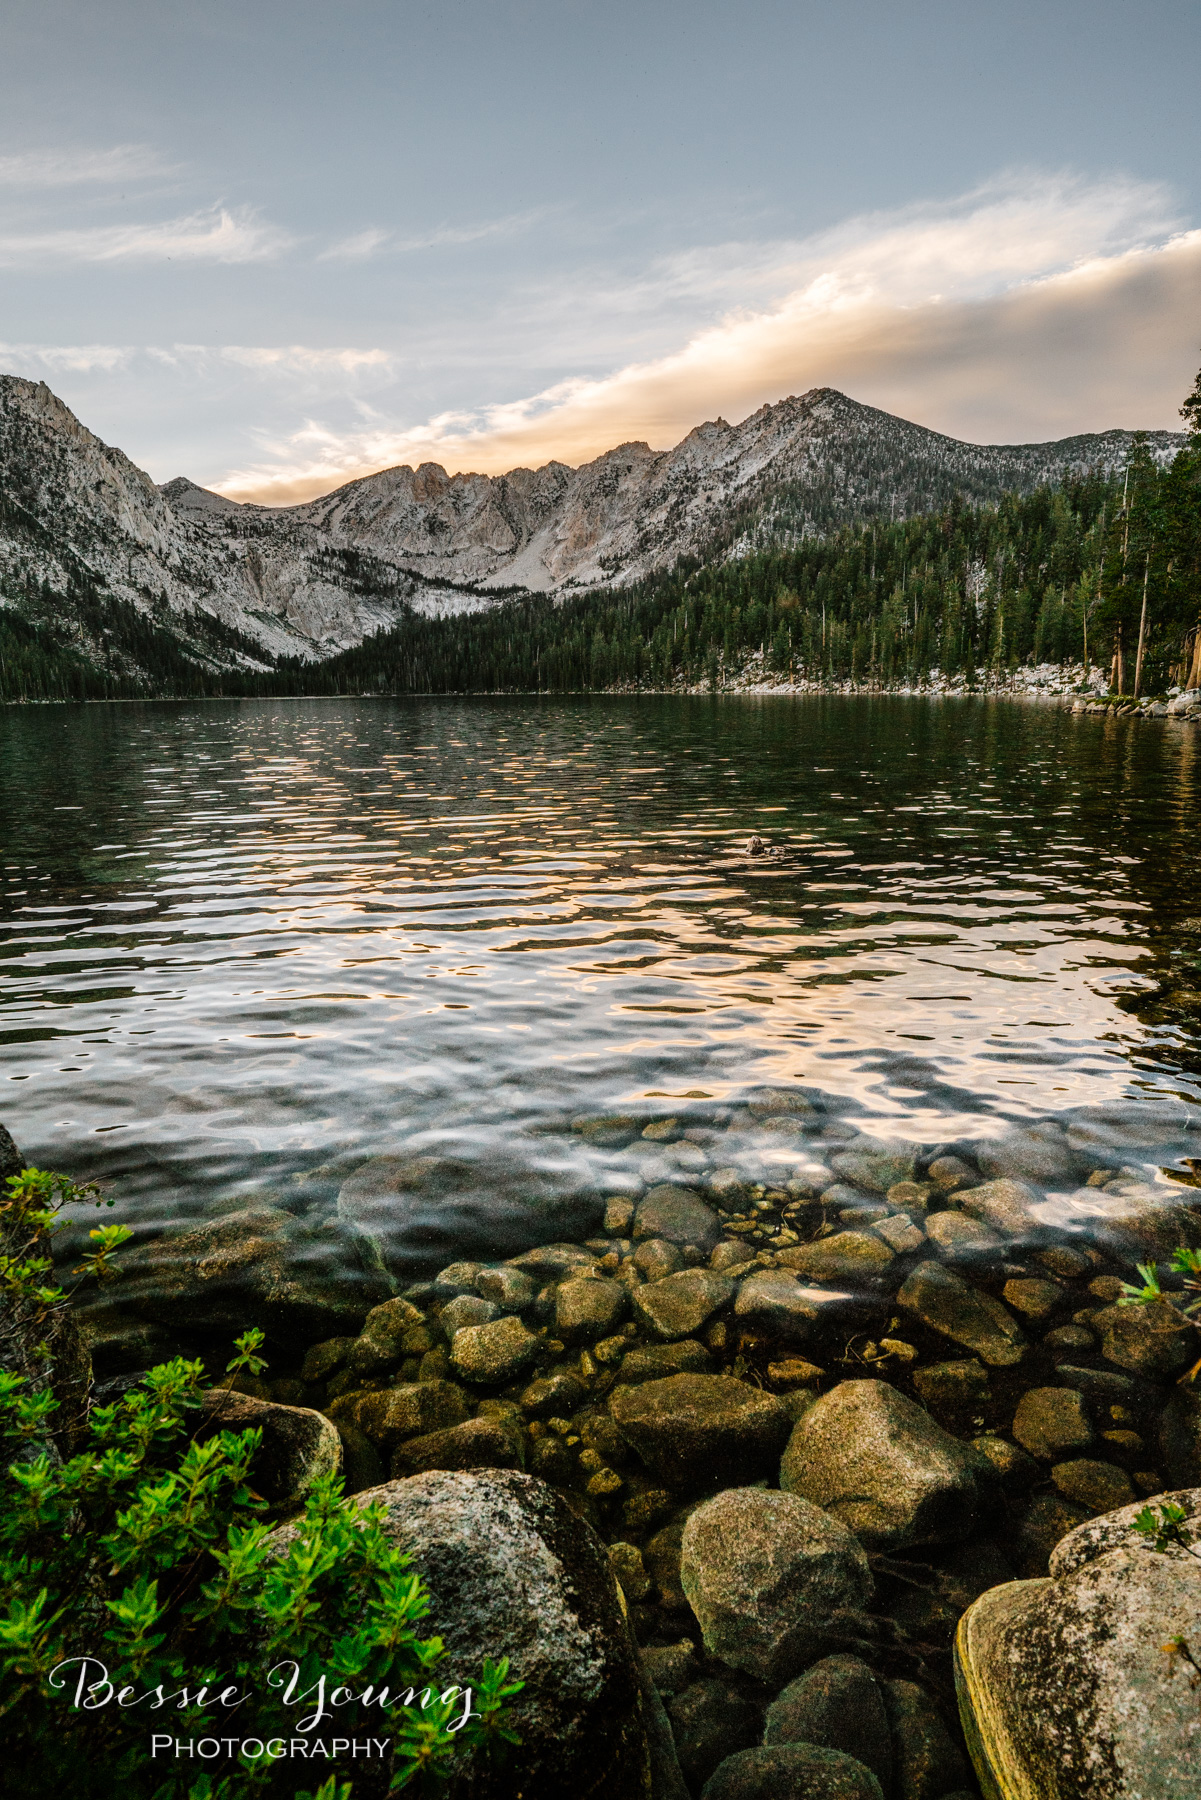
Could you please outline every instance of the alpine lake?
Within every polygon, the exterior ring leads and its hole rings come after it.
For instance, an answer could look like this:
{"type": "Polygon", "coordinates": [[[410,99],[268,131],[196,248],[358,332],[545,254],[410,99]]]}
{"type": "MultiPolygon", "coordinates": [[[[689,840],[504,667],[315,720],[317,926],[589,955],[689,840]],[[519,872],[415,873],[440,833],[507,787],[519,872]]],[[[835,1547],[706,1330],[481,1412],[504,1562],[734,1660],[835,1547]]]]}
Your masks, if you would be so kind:
{"type": "MultiPolygon", "coordinates": [[[[778,1679],[697,1625],[704,1604],[680,1585],[685,1524],[713,1495],[784,1487],[828,1507],[858,1535],[872,1568],[868,1662],[935,1708],[925,1722],[930,1800],[971,1786],[955,1731],[950,1646],[959,1615],[986,1588],[1046,1571],[1051,1550],[1074,1526],[1145,1496],[1201,1484],[1201,1418],[1177,1399],[1201,1340],[1187,1320],[1152,1333],[1149,1309],[1116,1304],[1143,1264],[1183,1303],[1172,1250],[1201,1244],[1201,737],[1177,719],[1133,720],[1001,699],[718,696],[109,704],[0,711],[0,1116],[29,1162],[99,1184],[133,1234],[118,1282],[76,1296],[101,1395],[117,1395],[154,1361],[185,1352],[222,1367],[237,1331],[260,1325],[269,1367],[246,1391],[336,1421],[351,1491],[431,1467],[521,1467],[558,1487],[606,1543],[695,1794],[730,1750],[758,1741],[778,1679]],[[839,1440],[896,1439],[919,1406],[952,1470],[933,1500],[900,1465],[874,1495],[840,1489],[839,1440]],[[831,1394],[883,1393],[901,1424],[850,1410],[798,1459],[790,1445],[831,1394]],[[728,1376],[729,1418],[665,1380],[728,1376]]],[[[58,1242],[68,1270],[94,1220],[84,1215],[58,1242]]]]}

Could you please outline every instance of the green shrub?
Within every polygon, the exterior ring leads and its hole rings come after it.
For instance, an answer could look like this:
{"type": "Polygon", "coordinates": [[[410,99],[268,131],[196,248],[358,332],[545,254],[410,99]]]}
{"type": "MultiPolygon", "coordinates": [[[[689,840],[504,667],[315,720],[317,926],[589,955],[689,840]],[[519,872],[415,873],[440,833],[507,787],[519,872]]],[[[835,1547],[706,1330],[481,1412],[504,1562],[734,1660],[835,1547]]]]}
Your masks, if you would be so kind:
{"type": "MultiPolygon", "coordinates": [[[[219,1411],[202,1441],[194,1433],[208,1387],[201,1363],[177,1359],[153,1369],[115,1403],[92,1406],[57,1430],[62,1404],[53,1391],[53,1342],[67,1298],[53,1282],[47,1242],[65,1205],[100,1199],[59,1176],[29,1169],[8,1181],[0,1222],[0,1437],[7,1466],[0,1480],[0,1745],[8,1768],[21,1768],[24,1797],[224,1800],[294,1792],[297,1769],[267,1750],[201,1770],[196,1755],[150,1757],[150,1739],[270,1744],[299,1736],[392,1741],[392,1787],[441,1788],[475,1757],[500,1755],[515,1741],[503,1704],[516,1690],[504,1661],[446,1683],[435,1672],[445,1653],[438,1637],[421,1635],[430,1605],[423,1582],[382,1530],[383,1507],[344,1498],[340,1478],[321,1479],[282,1542],[262,1519],[250,1472],[261,1433],[219,1430],[219,1411]]],[[[83,1270],[88,1279],[111,1280],[124,1227],[95,1229],[83,1270]]],[[[240,1337],[226,1377],[262,1369],[260,1332],[240,1337]]],[[[346,1800],[349,1788],[332,1776],[316,1800],[346,1800]]]]}

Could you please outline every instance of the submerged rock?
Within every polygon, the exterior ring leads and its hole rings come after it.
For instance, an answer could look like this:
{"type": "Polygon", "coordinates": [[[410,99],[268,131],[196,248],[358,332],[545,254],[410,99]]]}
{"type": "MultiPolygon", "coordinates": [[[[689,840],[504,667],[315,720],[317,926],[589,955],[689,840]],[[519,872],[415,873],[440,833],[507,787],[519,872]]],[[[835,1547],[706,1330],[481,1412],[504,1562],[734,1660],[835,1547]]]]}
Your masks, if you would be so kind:
{"type": "Polygon", "coordinates": [[[1020,1361],[1028,1344],[1020,1325],[1000,1302],[976,1290],[953,1271],[933,1262],[924,1262],[914,1269],[897,1294],[898,1305],[914,1313],[927,1326],[974,1353],[991,1366],[1009,1366],[1020,1361]]]}
{"type": "Polygon", "coordinates": [[[855,1538],[834,1518],[798,1496],[749,1488],[727,1490],[692,1512],[682,1532],[681,1581],[710,1653],[731,1666],[773,1684],[789,1679],[816,1656],[865,1635],[864,1613],[874,1587],[864,1551],[855,1538]]]}
{"type": "Polygon", "coordinates": [[[681,1373],[709,1373],[712,1369],[713,1359],[706,1346],[692,1338],[671,1343],[641,1347],[630,1350],[622,1360],[617,1377],[618,1383],[635,1384],[662,1379],[681,1373]]]}
{"type": "Polygon", "coordinates": [[[521,1408],[533,1417],[543,1419],[555,1416],[569,1416],[582,1404],[587,1391],[582,1380],[569,1372],[560,1372],[534,1381],[525,1389],[520,1398],[521,1408]]]}
{"type": "Polygon", "coordinates": [[[480,1297],[495,1304],[504,1312],[524,1312],[534,1301],[537,1289],[534,1282],[526,1272],[508,1265],[482,1268],[476,1276],[475,1289],[480,1297]]]}
{"type": "Polygon", "coordinates": [[[610,1400],[611,1413],[621,1433],[645,1464],[670,1485],[687,1488],[700,1482],[748,1480],[773,1471],[791,1428],[788,1413],[779,1400],[746,1383],[729,1377],[681,1373],[664,1379],[615,1389],[610,1400]]]}
{"type": "Polygon", "coordinates": [[[402,1478],[428,1470],[464,1470],[484,1467],[518,1469],[524,1464],[523,1438],[520,1432],[499,1419],[479,1417],[439,1431],[405,1440],[392,1452],[391,1467],[392,1478],[402,1478]]]}
{"type": "Polygon", "coordinates": [[[684,1253],[680,1247],[663,1239],[648,1239],[640,1244],[634,1255],[634,1264],[646,1282],[655,1282],[684,1268],[684,1253]]]}
{"type": "Polygon", "coordinates": [[[1040,1202],[1040,1195],[1020,1181],[1005,1178],[992,1180],[958,1195],[959,1203],[965,1213],[981,1221],[1006,1240],[1033,1241],[1045,1236],[1045,1230],[1032,1209],[1040,1202]]]}
{"type": "Polygon", "coordinates": [[[637,1289],[633,1295],[633,1310],[639,1321],[655,1336],[664,1340],[688,1338],[733,1298],[737,1284],[727,1276],[698,1268],[672,1274],[637,1289]]]}
{"type": "Polygon", "coordinates": [[[891,1549],[963,1538],[973,1530],[992,1479],[992,1466],[971,1447],[945,1432],[920,1406],[883,1381],[846,1381],[816,1401],[795,1424],[781,1464],[780,1481],[783,1490],[800,1494],[840,1520],[867,1549],[891,1549]]]}
{"type": "MultiPolygon", "coordinates": [[[[1051,1578],[993,1587],[968,1608],[956,1637],[957,1684],[970,1748],[985,1790],[1024,1800],[1195,1800],[1201,1793],[1201,1724],[1191,1646],[1201,1641],[1201,1562],[1182,1548],[1155,1553],[1132,1528],[1137,1505],[1073,1530],[1059,1545],[1051,1558],[1051,1578]]],[[[1201,1493],[1167,1495],[1195,1515],[1201,1493]]]]}
{"type": "MultiPolygon", "coordinates": [[[[387,1278],[348,1265],[335,1242],[321,1244],[305,1234],[297,1218],[275,1207],[246,1208],[122,1252],[120,1294],[122,1307],[175,1331],[193,1329],[234,1336],[254,1324],[272,1339],[296,1348],[341,1335],[357,1335],[370,1309],[391,1295],[387,1278]]],[[[83,1303],[104,1307],[107,1295],[83,1303]]]]}
{"type": "Polygon", "coordinates": [[[1132,1148],[1153,1148],[1177,1143],[1198,1126],[1201,1116],[1196,1107],[1174,1098],[1145,1096],[1135,1100],[1110,1102],[1078,1109],[1073,1115],[1067,1134],[1069,1145],[1091,1161],[1102,1160],[1113,1154],[1128,1154],[1132,1148]]]}
{"type": "Polygon", "coordinates": [[[499,1316],[499,1309],[494,1302],[485,1300],[474,1294],[462,1294],[457,1296],[443,1308],[439,1317],[439,1325],[447,1342],[452,1342],[457,1331],[492,1322],[499,1316]]]}
{"type": "Polygon", "coordinates": [[[1109,1245],[1117,1254],[1129,1259],[1167,1259],[1180,1244],[1195,1245],[1201,1238],[1196,1214],[1183,1203],[1187,1188],[1174,1191],[1161,1186],[1134,1179],[1110,1181],[1104,1188],[1086,1187],[1069,1196],[1065,1204],[1071,1223],[1086,1228],[1092,1241],[1109,1245]]]}
{"type": "Polygon", "coordinates": [[[897,1142],[889,1142],[863,1137],[830,1158],[831,1165],[837,1174],[845,1180],[876,1193],[884,1194],[897,1183],[913,1181],[916,1171],[916,1154],[912,1146],[897,1142]]]}
{"type": "Polygon", "coordinates": [[[927,1170],[927,1178],[940,1193],[949,1194],[979,1183],[979,1172],[961,1158],[953,1154],[947,1154],[932,1160],[927,1170]]]}
{"type": "Polygon", "coordinates": [[[928,1693],[919,1685],[906,1680],[889,1680],[882,1684],[893,1739],[895,1800],[939,1800],[968,1785],[967,1763],[928,1693]]]}
{"type": "Polygon", "coordinates": [[[1164,1410],[1160,1424],[1160,1446],[1170,1482],[1178,1488],[1193,1487],[1201,1482],[1201,1393],[1194,1385],[1176,1387],[1164,1410]]]}
{"type": "Polygon", "coordinates": [[[598,1266],[597,1258],[593,1252],[578,1244],[554,1242],[545,1244],[512,1258],[504,1265],[507,1269],[527,1275],[535,1284],[560,1282],[596,1273],[598,1266]]]}
{"type": "Polygon", "coordinates": [[[1094,1513],[1105,1513],[1134,1502],[1135,1491],[1128,1473],[1113,1464],[1095,1459],[1081,1458],[1057,1463],[1051,1470],[1052,1479],[1058,1491],[1068,1499],[1094,1513]]]}
{"type": "Polygon", "coordinates": [[[975,1156],[981,1170],[987,1177],[1010,1178],[1017,1182],[1032,1182],[1044,1187],[1072,1186],[1088,1169],[1088,1162],[1071,1142],[1063,1127],[1053,1120],[1012,1129],[999,1138],[983,1142],[976,1147],[975,1156]]]}
{"type": "Polygon", "coordinates": [[[767,1711],[763,1740],[766,1746],[801,1742],[852,1755],[873,1773],[885,1794],[891,1793],[893,1765],[892,1739],[883,1687],[871,1669],[859,1657],[841,1654],[824,1658],[783,1689],[767,1711]]]}
{"type": "Polygon", "coordinates": [[[749,1276],[741,1281],[735,1305],[735,1317],[740,1325],[762,1330],[783,1343],[791,1344],[804,1343],[813,1335],[820,1317],[819,1307],[813,1295],[807,1292],[790,1269],[772,1269],[749,1276]]]}
{"type": "Polygon", "coordinates": [[[431,1381],[418,1383],[407,1383],[381,1390],[348,1394],[330,1403],[326,1416],[338,1425],[352,1424],[374,1444],[387,1449],[402,1439],[445,1429],[463,1422],[467,1417],[466,1397],[460,1388],[450,1382],[431,1381]]]}
{"type": "Polygon", "coordinates": [[[540,1341],[517,1317],[512,1316],[457,1331],[451,1344],[450,1357],[455,1370],[463,1379],[479,1385],[499,1386],[511,1381],[529,1367],[538,1355],[540,1341]]]}
{"type": "Polygon", "coordinates": [[[847,1230],[818,1240],[790,1254],[789,1265],[807,1278],[822,1281],[854,1281],[874,1278],[885,1273],[895,1261],[893,1250],[874,1232],[847,1230]]]}
{"type": "Polygon", "coordinates": [[[1029,1453],[1044,1460],[1055,1461],[1067,1451],[1086,1449],[1093,1441],[1093,1430],[1083,1396],[1071,1388],[1044,1388],[1029,1389],[1018,1403],[1013,1422],[1013,1436],[1029,1453]]]}
{"type": "Polygon", "coordinates": [[[721,1225],[718,1216],[692,1189],[662,1183],[650,1189],[637,1205],[633,1228],[635,1240],[662,1239],[679,1245],[696,1245],[707,1253],[712,1251],[721,1237],[721,1225]]]}
{"type": "Polygon", "coordinates": [[[1093,1315],[1090,1326],[1100,1334],[1103,1354],[1109,1362],[1147,1377],[1170,1377],[1179,1374],[1201,1355],[1201,1336],[1194,1325],[1180,1314],[1167,1300],[1157,1300],[1141,1305],[1113,1305],[1093,1315]]]}
{"type": "Polygon", "coordinates": [[[571,1187],[512,1156],[495,1155],[478,1161],[463,1157],[400,1154],[377,1156],[356,1170],[341,1186],[337,1202],[338,1215],[366,1238],[384,1265],[397,1274],[409,1276],[438,1268],[452,1257],[495,1256],[519,1252],[554,1239],[585,1239],[600,1229],[605,1209],[601,1197],[585,1186],[571,1187]]]}
{"type": "Polygon", "coordinates": [[[90,1355],[93,1372],[98,1380],[146,1370],[176,1354],[176,1341],[166,1327],[110,1303],[114,1296],[103,1293],[96,1296],[97,1303],[88,1305],[86,1298],[72,1310],[82,1342],[90,1355]]]}
{"type": "Polygon", "coordinates": [[[971,1440],[973,1447],[988,1459],[999,1482],[1006,1492],[1019,1492],[1029,1487],[1042,1473],[1035,1459],[1019,1447],[996,1435],[982,1435],[971,1440]]]}
{"type": "Polygon", "coordinates": [[[952,1412],[983,1408],[991,1398],[988,1373],[977,1359],[948,1361],[929,1365],[914,1372],[913,1381],[921,1400],[925,1405],[952,1412]]]}
{"type": "Polygon", "coordinates": [[[1004,1239],[982,1221],[955,1210],[946,1210],[931,1215],[926,1222],[926,1236],[939,1252],[951,1260],[977,1260],[994,1255],[1004,1247],[1004,1239]]]}
{"type": "Polygon", "coordinates": [[[698,1794],[713,1773],[733,1752],[758,1744],[762,1729],[762,1710],[748,1699],[728,1676],[698,1680],[675,1697],[668,1710],[682,1774],[692,1792],[698,1794]]]}
{"type": "Polygon", "coordinates": [[[1039,1323],[1049,1319],[1065,1297],[1065,1290],[1056,1282],[1040,1278],[1017,1278],[1007,1281],[1003,1290],[1003,1299],[1011,1308],[1039,1323]]]}
{"type": "Polygon", "coordinates": [[[800,1743],[743,1750],[726,1758],[702,1790],[701,1800],[885,1800],[877,1778],[858,1760],[842,1752],[800,1743]]]}
{"type": "Polygon", "coordinates": [[[1089,1517],[1088,1509],[1057,1493],[1043,1493],[1036,1496],[1030,1504],[1014,1536],[1013,1543],[1015,1566],[1021,1575],[1031,1578],[1046,1576],[1050,1558],[1058,1544],[1089,1517]]]}
{"type": "Polygon", "coordinates": [[[590,1344],[612,1333],[622,1318],[627,1302],[627,1291],[619,1282],[594,1277],[564,1281],[557,1289],[555,1304],[555,1331],[563,1342],[570,1344],[590,1344]]]}

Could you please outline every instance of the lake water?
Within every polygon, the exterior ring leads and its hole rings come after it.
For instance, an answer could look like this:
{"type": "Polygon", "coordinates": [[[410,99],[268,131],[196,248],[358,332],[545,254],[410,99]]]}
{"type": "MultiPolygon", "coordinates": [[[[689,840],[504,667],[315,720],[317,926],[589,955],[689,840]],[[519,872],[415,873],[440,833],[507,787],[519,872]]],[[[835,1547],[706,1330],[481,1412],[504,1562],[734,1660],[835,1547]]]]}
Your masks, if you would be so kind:
{"type": "MultiPolygon", "coordinates": [[[[579,1120],[611,1112],[721,1125],[753,1090],[797,1083],[827,1101],[826,1120],[925,1146],[972,1143],[1033,1119],[1106,1120],[1108,1164],[1134,1163],[1154,1181],[1201,1145],[1163,1102],[1201,1093],[1201,871],[1199,735],[1174,721],[1133,723],[1001,700],[723,698],[351,700],[21,708],[0,712],[0,1114],[30,1160],[109,1182],[126,1215],[146,1225],[256,1197],[327,1208],[347,1172],[377,1153],[438,1157],[457,1172],[480,1231],[508,1194],[633,1193],[650,1180],[703,1180],[714,1159],[703,1143],[607,1145],[580,1134],[579,1120]],[[776,854],[746,855],[752,833],[776,854]]],[[[753,1179],[800,1178],[821,1147],[756,1127],[743,1121],[721,1154],[753,1179]]]]}

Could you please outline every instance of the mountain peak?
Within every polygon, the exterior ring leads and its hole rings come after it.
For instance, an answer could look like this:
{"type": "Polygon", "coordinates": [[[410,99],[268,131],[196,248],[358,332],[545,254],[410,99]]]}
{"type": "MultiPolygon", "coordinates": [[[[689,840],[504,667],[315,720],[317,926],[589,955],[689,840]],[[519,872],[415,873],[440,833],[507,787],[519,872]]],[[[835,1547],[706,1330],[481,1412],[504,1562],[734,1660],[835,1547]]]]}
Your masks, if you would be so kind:
{"type": "MultiPolygon", "coordinates": [[[[557,592],[632,583],[687,556],[709,561],[787,544],[858,520],[898,518],[962,501],[977,505],[1091,468],[1121,469],[1134,434],[1117,430],[1034,445],[982,446],[961,442],[822,387],[765,404],[734,426],[722,417],[702,422],[668,451],[626,441],[576,469],[558,461],[497,476],[448,472],[436,463],[385,469],[302,505],[278,509],[239,504],[180,475],[159,488],[121,453],[93,436],[45,383],[0,375],[0,486],[16,503],[0,526],[0,605],[35,587],[59,596],[66,614],[82,582],[159,618],[164,605],[186,619],[205,614],[271,652],[313,657],[346,647],[411,610],[437,611],[490,604],[488,588],[557,592]]],[[[1152,452],[1164,460],[1185,441],[1182,433],[1150,433],[1152,452]]]]}
{"type": "Polygon", "coordinates": [[[184,512],[233,515],[244,510],[241,504],[200,486],[188,478],[180,476],[160,485],[159,491],[177,513],[184,512]]]}

